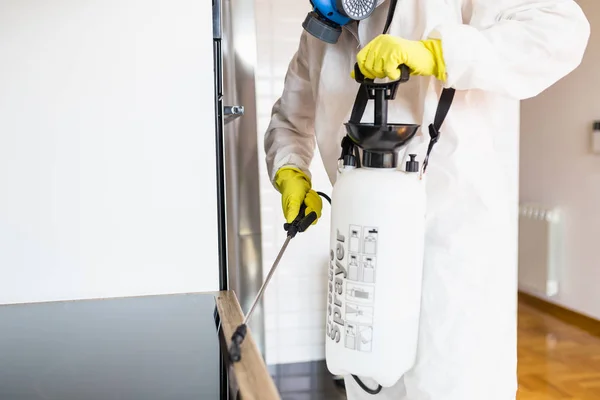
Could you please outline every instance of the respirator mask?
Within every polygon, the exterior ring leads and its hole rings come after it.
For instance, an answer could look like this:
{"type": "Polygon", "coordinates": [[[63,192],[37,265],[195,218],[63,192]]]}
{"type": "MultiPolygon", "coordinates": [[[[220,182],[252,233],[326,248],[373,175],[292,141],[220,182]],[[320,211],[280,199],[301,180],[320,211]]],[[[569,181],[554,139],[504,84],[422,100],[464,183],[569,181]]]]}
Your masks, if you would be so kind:
{"type": "Polygon", "coordinates": [[[309,12],[302,25],[305,30],[315,37],[325,42],[335,44],[339,38],[341,34],[343,26],[353,21],[358,21],[367,18],[383,0],[310,0],[313,7],[313,11],[309,12]]]}

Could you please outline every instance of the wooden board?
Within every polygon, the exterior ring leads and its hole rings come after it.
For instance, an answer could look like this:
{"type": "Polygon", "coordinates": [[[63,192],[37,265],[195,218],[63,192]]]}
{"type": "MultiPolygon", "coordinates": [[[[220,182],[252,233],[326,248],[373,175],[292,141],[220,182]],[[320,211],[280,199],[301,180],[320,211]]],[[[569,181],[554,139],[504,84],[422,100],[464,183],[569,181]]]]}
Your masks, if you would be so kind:
{"type": "MultiPolygon", "coordinates": [[[[280,400],[279,394],[253,338],[249,328],[247,334],[242,346],[242,356],[240,361],[232,364],[234,378],[239,389],[241,400],[280,400]]],[[[221,320],[221,329],[228,348],[231,342],[231,337],[236,328],[243,322],[244,316],[234,291],[222,291],[215,294],[217,307],[221,320]]]]}

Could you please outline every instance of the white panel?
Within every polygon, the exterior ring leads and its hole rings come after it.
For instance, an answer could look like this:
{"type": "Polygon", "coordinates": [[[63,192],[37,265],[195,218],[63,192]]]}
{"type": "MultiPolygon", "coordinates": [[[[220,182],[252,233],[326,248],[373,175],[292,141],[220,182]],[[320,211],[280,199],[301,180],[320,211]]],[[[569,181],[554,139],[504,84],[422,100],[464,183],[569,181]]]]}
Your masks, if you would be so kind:
{"type": "Polygon", "coordinates": [[[0,279],[0,303],[26,302],[214,290],[218,288],[212,41],[211,2],[190,0],[165,1],[155,0],[3,0],[0,4],[0,279]]]}

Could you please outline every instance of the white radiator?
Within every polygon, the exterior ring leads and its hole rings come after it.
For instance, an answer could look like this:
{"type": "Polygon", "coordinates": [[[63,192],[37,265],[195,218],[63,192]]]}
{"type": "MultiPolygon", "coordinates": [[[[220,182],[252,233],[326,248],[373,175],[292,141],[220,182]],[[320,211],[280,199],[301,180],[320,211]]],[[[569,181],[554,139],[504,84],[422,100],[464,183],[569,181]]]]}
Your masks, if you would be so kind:
{"type": "Polygon", "coordinates": [[[549,297],[554,296],[558,293],[560,272],[562,268],[563,248],[562,216],[559,210],[534,204],[524,204],[520,206],[519,221],[519,289],[526,292],[549,297]]]}

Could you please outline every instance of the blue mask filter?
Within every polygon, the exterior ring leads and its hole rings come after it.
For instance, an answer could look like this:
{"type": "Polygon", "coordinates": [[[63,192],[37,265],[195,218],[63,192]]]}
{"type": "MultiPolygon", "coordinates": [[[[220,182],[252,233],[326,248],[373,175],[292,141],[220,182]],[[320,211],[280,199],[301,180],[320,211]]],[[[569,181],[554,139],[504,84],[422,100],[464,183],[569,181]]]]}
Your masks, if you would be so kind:
{"type": "Polygon", "coordinates": [[[305,30],[316,38],[328,43],[335,44],[338,40],[341,34],[343,26],[353,21],[358,21],[367,18],[373,11],[376,8],[377,0],[311,0],[313,10],[307,16],[302,25],[305,30]]]}

